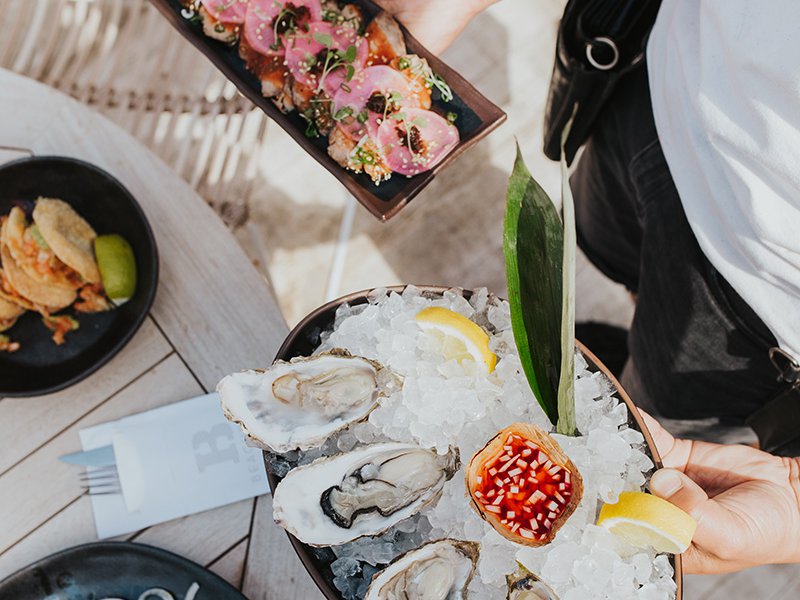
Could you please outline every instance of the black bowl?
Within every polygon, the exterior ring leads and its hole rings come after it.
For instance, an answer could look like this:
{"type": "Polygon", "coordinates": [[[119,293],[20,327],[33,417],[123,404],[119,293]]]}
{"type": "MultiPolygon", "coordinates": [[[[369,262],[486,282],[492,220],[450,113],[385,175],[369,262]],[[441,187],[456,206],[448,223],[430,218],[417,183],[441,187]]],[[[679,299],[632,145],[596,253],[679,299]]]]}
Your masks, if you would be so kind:
{"type": "Polygon", "coordinates": [[[79,160],[63,157],[33,157],[10,162],[0,167],[0,215],[6,215],[14,205],[28,206],[39,196],[59,198],[69,203],[100,234],[118,233],[129,241],[134,251],[138,274],[137,289],[132,299],[122,306],[111,311],[94,314],[73,314],[80,323],[79,329],[66,335],[66,344],[57,347],[51,340],[51,332],[44,327],[38,314],[27,312],[6,334],[22,346],[15,353],[0,353],[0,396],[32,396],[55,392],[82,380],[106,363],[125,346],[143,322],[154,300],[158,276],[158,257],[154,236],[140,206],[120,182],[99,168],[79,160]]]}
{"type": "MultiPolygon", "coordinates": [[[[327,303],[310,313],[291,331],[278,351],[275,359],[287,361],[295,357],[311,355],[321,343],[321,334],[333,327],[336,310],[345,303],[355,306],[368,303],[372,289],[350,294],[327,303]]],[[[328,600],[342,600],[342,596],[333,583],[333,575],[330,565],[336,558],[330,548],[315,548],[305,544],[287,532],[290,541],[302,563],[324,596],[328,600]]],[[[662,466],[661,459],[651,435],[637,408],[614,376],[596,356],[577,340],[576,345],[586,360],[591,372],[601,371],[612,382],[620,399],[628,408],[628,426],[641,432],[645,439],[647,453],[658,469],[662,466]]],[[[675,573],[674,578],[677,586],[676,600],[682,600],[682,564],[680,554],[671,558],[675,573]]],[[[267,467],[270,488],[273,494],[281,479],[271,468],[271,456],[265,452],[265,463],[267,467]]],[[[439,297],[450,288],[434,286],[416,286],[427,296],[434,299],[439,297]]],[[[401,293],[406,286],[388,286],[388,290],[401,293]]],[[[470,290],[462,290],[464,297],[469,299],[472,293],[470,290]]]]}
{"type": "Polygon", "coordinates": [[[243,595],[218,576],[197,564],[170,552],[150,546],[125,542],[98,542],[75,547],[56,553],[22,569],[0,583],[0,598],[20,600],[44,600],[48,599],[79,600],[114,597],[136,599],[146,590],[156,587],[168,590],[175,598],[182,599],[193,582],[199,584],[198,599],[232,600],[246,600],[243,595]]]}

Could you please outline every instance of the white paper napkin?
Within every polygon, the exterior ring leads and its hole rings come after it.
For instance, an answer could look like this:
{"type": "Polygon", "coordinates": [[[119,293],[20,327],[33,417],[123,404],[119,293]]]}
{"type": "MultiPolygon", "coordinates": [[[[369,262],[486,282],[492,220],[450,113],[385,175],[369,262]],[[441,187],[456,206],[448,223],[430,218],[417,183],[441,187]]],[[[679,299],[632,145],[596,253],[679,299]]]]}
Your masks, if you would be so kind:
{"type": "Polygon", "coordinates": [[[162,522],[264,494],[269,489],[261,450],[246,446],[240,428],[224,419],[217,394],[209,394],[82,430],[79,435],[84,451],[113,444],[123,494],[91,496],[98,538],[112,537],[139,530],[162,522]]]}

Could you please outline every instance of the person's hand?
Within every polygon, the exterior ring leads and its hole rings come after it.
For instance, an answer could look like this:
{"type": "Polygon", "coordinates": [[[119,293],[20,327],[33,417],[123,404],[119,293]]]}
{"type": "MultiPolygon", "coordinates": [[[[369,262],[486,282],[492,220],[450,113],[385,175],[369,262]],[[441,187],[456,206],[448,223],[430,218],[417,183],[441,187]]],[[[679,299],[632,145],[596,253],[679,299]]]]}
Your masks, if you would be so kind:
{"type": "Polygon", "coordinates": [[[683,565],[687,573],[719,573],[735,571],[762,564],[800,562],[800,460],[777,457],[744,445],[722,445],[674,438],[649,415],[643,414],[663,461],[665,467],[654,474],[650,482],[651,492],[671,502],[690,514],[697,520],[698,526],[691,546],[683,555],[683,565]]]}
{"type": "Polygon", "coordinates": [[[466,26],[474,16],[499,0],[375,0],[382,8],[395,16],[411,33],[418,40],[433,53],[437,54],[446,49],[466,26]]]}

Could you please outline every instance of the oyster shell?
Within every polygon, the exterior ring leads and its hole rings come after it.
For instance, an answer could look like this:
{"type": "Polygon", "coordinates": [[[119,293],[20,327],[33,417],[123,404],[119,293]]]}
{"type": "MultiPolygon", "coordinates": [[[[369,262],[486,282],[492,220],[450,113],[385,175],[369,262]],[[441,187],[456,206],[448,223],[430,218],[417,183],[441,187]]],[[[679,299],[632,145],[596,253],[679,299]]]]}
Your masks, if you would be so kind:
{"type": "Polygon", "coordinates": [[[444,455],[407,443],[379,443],[361,447],[349,452],[319,459],[307,465],[293,469],[278,485],[274,493],[273,514],[275,521],[300,540],[312,546],[328,546],[337,545],[368,535],[376,535],[418,512],[425,506],[438,499],[445,482],[453,476],[459,466],[457,453],[452,451],[444,455]]]}
{"type": "Polygon", "coordinates": [[[375,574],[363,600],[395,600],[411,598],[429,600],[461,600],[466,598],[467,588],[473,575],[479,552],[478,543],[447,539],[432,542],[398,557],[386,568],[375,574]]]}
{"type": "Polygon", "coordinates": [[[289,362],[279,361],[264,371],[244,371],[227,376],[217,386],[223,410],[228,419],[239,424],[250,443],[278,454],[298,449],[303,450],[319,446],[331,435],[353,423],[365,419],[377,405],[380,398],[388,395],[401,388],[401,380],[390,371],[376,362],[352,355],[342,350],[335,351],[306,358],[296,358],[289,362]]]}
{"type": "Polygon", "coordinates": [[[551,588],[542,582],[540,578],[532,573],[525,571],[522,575],[512,576],[508,576],[507,580],[508,584],[508,591],[507,600],[559,600],[559,598],[551,588]]]}
{"type": "Polygon", "coordinates": [[[513,542],[528,546],[540,546],[550,543],[558,530],[573,514],[580,502],[583,491],[581,475],[574,464],[551,436],[538,427],[524,423],[515,423],[502,430],[481,450],[473,456],[466,470],[466,485],[471,497],[473,508],[500,534],[513,542]]]}

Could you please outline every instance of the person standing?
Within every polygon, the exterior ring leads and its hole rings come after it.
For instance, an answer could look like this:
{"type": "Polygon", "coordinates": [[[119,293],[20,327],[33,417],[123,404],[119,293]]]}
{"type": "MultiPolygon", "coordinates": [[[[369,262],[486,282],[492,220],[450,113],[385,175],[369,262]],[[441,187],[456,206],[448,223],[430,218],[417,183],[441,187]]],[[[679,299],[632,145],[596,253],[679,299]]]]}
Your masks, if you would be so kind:
{"type": "MultiPolygon", "coordinates": [[[[627,286],[637,300],[628,340],[630,355],[621,380],[633,399],[675,433],[718,441],[755,441],[748,423],[784,442],[772,450],[783,455],[800,455],[800,109],[800,70],[794,64],[800,45],[795,26],[800,20],[800,2],[777,0],[765,5],[742,0],[663,0],[648,42],[645,64],[622,79],[596,122],[571,179],[580,246],[605,275],[627,286]]],[[[677,439],[644,413],[666,466],[651,477],[651,491],[686,510],[698,520],[697,535],[683,559],[687,573],[721,573],[759,564],[800,561],[800,459],[776,456],[750,447],[677,439]]],[[[446,48],[475,16],[498,0],[377,0],[434,53],[446,48]]]]}
{"type": "MultiPolygon", "coordinates": [[[[572,176],[579,245],[594,264],[610,278],[626,286],[636,296],[636,307],[628,338],[629,358],[622,375],[622,384],[639,405],[659,418],[671,432],[699,439],[755,443],[752,426],[776,441],[768,450],[787,455],[800,455],[800,386],[800,347],[800,98],[800,70],[792,63],[800,48],[794,25],[800,21],[800,2],[776,0],[767,7],[744,0],[663,0],[648,42],[645,63],[622,79],[598,118],[572,176]]],[[[380,2],[435,52],[447,46],[473,17],[498,0],[384,0],[380,2]]]]}

